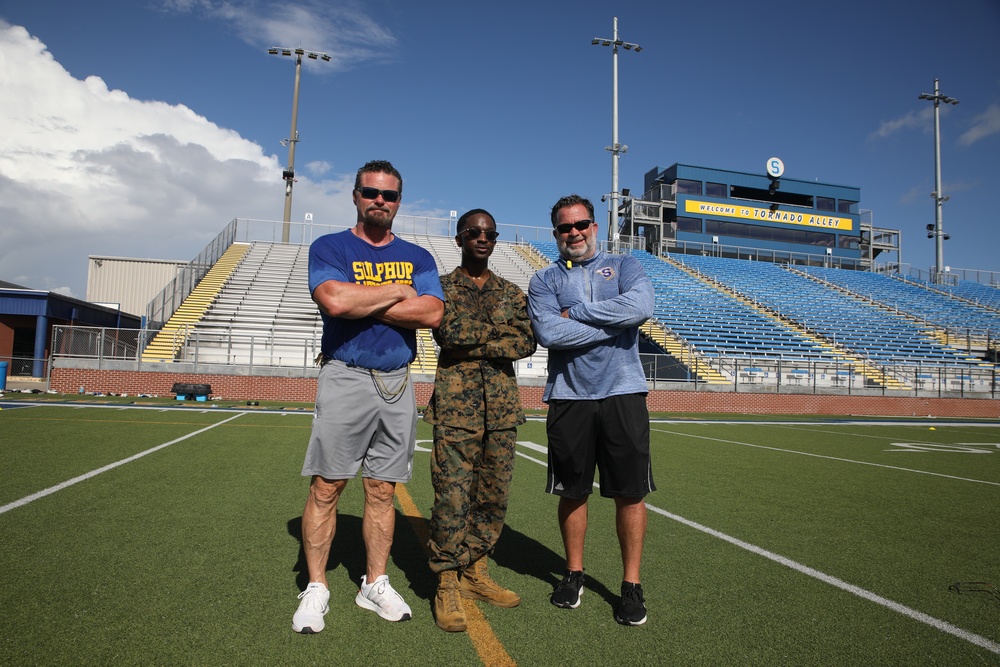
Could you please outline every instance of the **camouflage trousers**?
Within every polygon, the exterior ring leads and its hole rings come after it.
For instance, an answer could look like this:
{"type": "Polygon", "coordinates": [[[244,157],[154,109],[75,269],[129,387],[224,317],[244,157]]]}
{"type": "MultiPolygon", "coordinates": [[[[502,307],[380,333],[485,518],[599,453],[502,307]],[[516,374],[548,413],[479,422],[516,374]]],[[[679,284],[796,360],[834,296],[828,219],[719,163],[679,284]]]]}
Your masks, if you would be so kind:
{"type": "Polygon", "coordinates": [[[493,431],[468,430],[438,425],[434,427],[434,445],[431,460],[431,473],[435,496],[430,523],[430,569],[436,573],[451,569],[462,569],[493,551],[503,527],[506,513],[515,457],[516,428],[493,431]]]}

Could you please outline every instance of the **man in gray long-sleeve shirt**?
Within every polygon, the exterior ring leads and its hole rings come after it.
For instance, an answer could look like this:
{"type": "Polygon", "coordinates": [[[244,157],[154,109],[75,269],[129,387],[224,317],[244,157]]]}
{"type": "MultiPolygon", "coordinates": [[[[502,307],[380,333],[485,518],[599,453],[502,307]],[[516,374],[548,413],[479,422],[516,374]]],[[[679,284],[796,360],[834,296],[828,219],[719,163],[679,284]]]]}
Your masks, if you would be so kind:
{"type": "Polygon", "coordinates": [[[638,261],[629,255],[612,255],[597,250],[597,228],[592,202],[575,194],[561,199],[552,207],[551,218],[560,260],[537,272],[530,282],[528,309],[537,342],[549,350],[548,377],[542,398],[548,403],[547,431],[549,452],[547,492],[560,496],[558,517],[566,554],[566,573],[549,600],[561,608],[578,608],[584,584],[583,558],[587,519],[587,501],[593,489],[595,466],[600,472],[600,495],[615,498],[617,530],[623,563],[622,598],[615,612],[616,621],[625,625],[643,625],[647,617],[639,573],[646,526],[645,495],[654,490],[650,460],[648,411],[644,400],[648,390],[638,351],[638,326],[653,314],[653,287],[638,261]]]}

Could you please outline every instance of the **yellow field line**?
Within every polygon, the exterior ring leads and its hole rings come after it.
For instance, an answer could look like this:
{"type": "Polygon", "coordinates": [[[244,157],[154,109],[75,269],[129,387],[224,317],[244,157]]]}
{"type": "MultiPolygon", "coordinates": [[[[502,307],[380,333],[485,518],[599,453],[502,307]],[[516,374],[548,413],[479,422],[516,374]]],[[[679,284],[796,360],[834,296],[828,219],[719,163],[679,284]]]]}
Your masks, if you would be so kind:
{"type": "MultiPolygon", "coordinates": [[[[467,621],[467,633],[484,665],[488,667],[516,667],[516,663],[506,651],[474,601],[462,599],[467,621]]],[[[427,545],[429,538],[426,522],[403,484],[396,484],[396,496],[404,514],[407,518],[426,554],[430,555],[427,545]]]]}

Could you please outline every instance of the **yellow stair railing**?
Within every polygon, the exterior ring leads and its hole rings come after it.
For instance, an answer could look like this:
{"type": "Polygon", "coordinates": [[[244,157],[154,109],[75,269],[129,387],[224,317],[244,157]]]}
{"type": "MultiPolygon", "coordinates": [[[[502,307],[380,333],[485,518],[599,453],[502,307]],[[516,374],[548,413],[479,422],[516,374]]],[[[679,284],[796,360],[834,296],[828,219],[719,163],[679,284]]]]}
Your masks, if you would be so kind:
{"type": "Polygon", "coordinates": [[[417,329],[417,355],[411,365],[411,372],[435,375],[437,366],[437,357],[435,343],[430,329],[417,329]]]}
{"type": "Polygon", "coordinates": [[[204,315],[251,246],[244,243],[233,243],[210,269],[144,350],[142,356],[143,362],[166,362],[174,360],[185,344],[192,328],[204,315]]]}

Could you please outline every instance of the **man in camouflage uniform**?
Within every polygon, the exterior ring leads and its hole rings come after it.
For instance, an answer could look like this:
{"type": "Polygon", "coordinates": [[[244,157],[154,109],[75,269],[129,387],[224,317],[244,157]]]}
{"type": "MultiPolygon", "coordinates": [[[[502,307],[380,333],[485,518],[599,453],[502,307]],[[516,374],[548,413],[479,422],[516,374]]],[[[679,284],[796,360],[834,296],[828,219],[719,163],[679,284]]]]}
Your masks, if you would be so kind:
{"type": "Polygon", "coordinates": [[[487,573],[487,556],[492,552],[503,527],[513,469],[517,426],[525,422],[512,362],[531,355],[537,349],[526,310],[526,296],[520,288],[488,270],[488,259],[494,250],[497,235],[495,220],[486,210],[474,209],[458,219],[456,242],[462,250],[462,264],[451,273],[440,277],[446,300],[441,326],[433,334],[441,349],[433,393],[423,419],[434,426],[434,445],[431,468],[435,497],[430,524],[430,569],[440,577],[434,604],[436,625],[447,631],[464,631],[467,625],[460,598],[479,599],[500,607],[514,607],[520,603],[520,596],[496,584],[487,573]]]}

